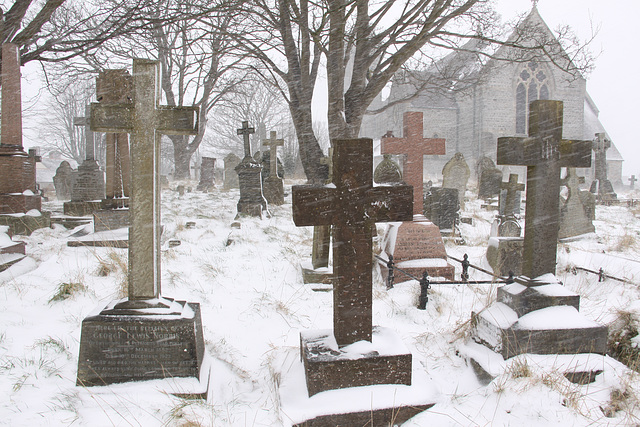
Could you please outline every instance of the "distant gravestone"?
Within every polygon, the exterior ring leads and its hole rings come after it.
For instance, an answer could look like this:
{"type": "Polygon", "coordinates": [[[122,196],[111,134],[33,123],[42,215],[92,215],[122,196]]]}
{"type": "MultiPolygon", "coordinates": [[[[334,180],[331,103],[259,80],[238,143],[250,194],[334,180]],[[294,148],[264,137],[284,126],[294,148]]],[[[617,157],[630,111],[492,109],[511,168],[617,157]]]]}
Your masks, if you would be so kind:
{"type": "Polygon", "coordinates": [[[391,158],[391,154],[384,154],[383,159],[378,165],[375,169],[374,174],[374,182],[379,184],[386,183],[403,183],[402,174],[399,167],[391,158]]]}
{"type": "Polygon", "coordinates": [[[473,315],[475,328],[472,337],[506,359],[522,353],[551,354],[605,353],[607,349],[607,328],[584,318],[578,311],[580,297],[560,285],[555,277],[558,233],[560,178],[561,167],[590,167],[591,141],[571,141],[562,139],[563,103],[559,101],[535,101],[530,104],[529,127],[529,137],[514,137],[498,138],[497,160],[500,165],[527,166],[526,205],[522,266],[523,276],[517,278],[517,282],[498,288],[497,303],[473,315]],[[535,312],[539,318],[561,314],[562,321],[549,325],[527,322],[528,314],[535,312]]]}
{"type": "Polygon", "coordinates": [[[241,129],[237,129],[237,134],[242,135],[244,143],[244,152],[245,156],[235,169],[238,175],[240,191],[240,198],[237,205],[238,216],[243,215],[256,216],[262,218],[264,214],[269,215],[267,206],[267,202],[263,195],[261,175],[262,166],[252,158],[250,144],[250,134],[255,133],[255,129],[249,126],[248,121],[243,121],[241,129]]]}
{"type": "Polygon", "coordinates": [[[480,181],[478,187],[478,198],[485,199],[485,200],[493,198],[499,195],[502,183],[502,171],[498,168],[485,168],[480,177],[480,181]]]}
{"type": "Polygon", "coordinates": [[[374,354],[369,354],[363,358],[359,355],[352,363],[347,355],[340,353],[340,348],[361,340],[372,341],[372,228],[376,222],[403,221],[412,219],[412,188],[406,185],[373,186],[372,166],[373,162],[372,139],[350,139],[333,141],[333,185],[321,186],[314,185],[294,186],[292,190],[293,204],[293,220],[297,226],[332,225],[334,232],[334,322],[333,335],[338,345],[336,349],[329,349],[330,341],[320,342],[311,334],[301,334],[301,350],[305,367],[308,389],[310,395],[329,389],[386,383],[399,384],[409,384],[411,380],[410,355],[400,355],[393,357],[380,357],[374,354]],[[340,360],[343,369],[335,369],[335,363],[340,360]]]}
{"type": "Polygon", "coordinates": [[[630,183],[630,188],[633,189],[634,189],[635,183],[637,180],[635,176],[636,175],[631,175],[630,179],[629,177],[628,179],[630,183]]]}
{"type": "Polygon", "coordinates": [[[470,175],[470,169],[462,153],[456,153],[444,166],[442,170],[443,180],[442,188],[452,188],[458,190],[458,197],[460,208],[464,208],[464,196],[470,175]]]}
{"type": "Polygon", "coordinates": [[[567,198],[560,201],[560,214],[558,238],[560,239],[577,236],[595,231],[595,227],[589,217],[588,210],[583,204],[583,200],[580,196],[581,191],[579,187],[579,183],[584,183],[584,177],[578,177],[575,168],[567,168],[567,176],[561,183],[568,188],[567,198]]]}
{"type": "Polygon", "coordinates": [[[269,204],[280,205],[284,204],[284,191],[283,180],[279,175],[278,170],[277,147],[284,146],[284,139],[276,139],[276,131],[271,131],[269,139],[263,140],[263,144],[269,148],[268,156],[269,160],[269,165],[268,176],[263,179],[264,191],[264,196],[269,204]]]}
{"type": "Polygon", "coordinates": [[[72,189],[76,178],[76,174],[68,161],[62,161],[56,171],[56,173],[53,178],[57,199],[61,201],[66,201],[71,199],[72,189]]]}
{"type": "Polygon", "coordinates": [[[431,187],[429,191],[425,193],[424,212],[424,216],[435,224],[439,228],[441,232],[453,232],[459,220],[459,215],[460,207],[458,194],[458,190],[453,188],[447,188],[431,187]]]}
{"type": "Polygon", "coordinates": [[[481,156],[477,161],[475,167],[475,172],[476,182],[479,187],[482,174],[486,169],[495,169],[496,167],[495,162],[490,158],[486,156],[481,156]]]}
{"type": "Polygon", "coordinates": [[[184,134],[197,134],[197,107],[158,107],[157,92],[159,72],[157,61],[133,59],[134,103],[109,105],[92,104],[91,119],[92,128],[97,131],[110,132],[131,132],[131,161],[133,180],[130,209],[131,219],[129,244],[128,297],[108,304],[99,314],[91,315],[83,320],[78,363],[77,385],[86,386],[103,385],[125,381],[180,377],[199,377],[204,354],[204,343],[199,304],[162,297],[160,286],[160,197],[157,161],[159,157],[159,133],[184,134]]]}
{"type": "Polygon", "coordinates": [[[199,191],[207,192],[212,190],[214,188],[215,178],[215,169],[216,159],[211,157],[202,157],[201,165],[200,170],[200,180],[198,185],[196,189],[199,191]]]}
{"type": "Polygon", "coordinates": [[[591,184],[590,191],[596,195],[598,201],[606,203],[617,199],[617,195],[614,190],[612,185],[607,176],[606,150],[611,147],[611,141],[604,132],[600,133],[596,133],[593,143],[593,150],[595,154],[594,165],[595,163],[595,179],[591,184]]]}
{"type": "Polygon", "coordinates": [[[525,185],[518,183],[518,174],[510,174],[508,182],[501,182],[501,189],[499,201],[499,214],[502,216],[509,217],[514,216],[519,217],[521,208],[521,192],[525,190],[525,185]]]}
{"type": "Polygon", "coordinates": [[[224,177],[223,190],[229,190],[235,188],[239,188],[238,176],[235,170],[241,160],[239,157],[232,153],[229,153],[224,159],[224,177]]]}

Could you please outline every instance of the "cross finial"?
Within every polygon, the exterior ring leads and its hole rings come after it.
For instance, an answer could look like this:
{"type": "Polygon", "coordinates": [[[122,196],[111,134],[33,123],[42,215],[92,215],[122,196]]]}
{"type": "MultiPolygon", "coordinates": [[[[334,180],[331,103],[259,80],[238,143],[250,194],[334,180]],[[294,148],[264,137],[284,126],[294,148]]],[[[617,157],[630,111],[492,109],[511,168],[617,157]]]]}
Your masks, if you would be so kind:
{"type": "Polygon", "coordinates": [[[533,8],[537,8],[537,5],[539,0],[532,0],[533,8]]]}
{"type": "Polygon", "coordinates": [[[255,133],[255,128],[249,126],[248,121],[242,121],[242,128],[237,129],[237,135],[243,135],[244,143],[244,151],[245,157],[251,157],[250,140],[249,135],[255,133]]]}

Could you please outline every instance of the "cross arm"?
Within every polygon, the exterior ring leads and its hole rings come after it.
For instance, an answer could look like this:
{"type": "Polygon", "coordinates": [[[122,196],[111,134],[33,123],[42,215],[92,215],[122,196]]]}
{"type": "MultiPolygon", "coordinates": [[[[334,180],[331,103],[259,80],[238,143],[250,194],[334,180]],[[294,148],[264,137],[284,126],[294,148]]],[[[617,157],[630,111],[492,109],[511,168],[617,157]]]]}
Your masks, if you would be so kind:
{"type": "Polygon", "coordinates": [[[96,103],[91,103],[91,109],[90,126],[92,131],[97,132],[129,132],[133,131],[133,120],[134,106],[121,104],[112,105],[96,103]]]}
{"type": "Polygon", "coordinates": [[[336,187],[329,186],[297,185],[292,187],[292,203],[293,219],[296,226],[308,226],[333,225],[336,211],[336,187]]]}
{"type": "Polygon", "coordinates": [[[413,187],[406,185],[384,185],[371,188],[367,195],[367,216],[375,222],[413,221],[413,187]]]}
{"type": "Polygon", "coordinates": [[[592,141],[586,140],[566,140],[562,139],[559,147],[560,155],[560,162],[562,167],[587,168],[591,166],[591,159],[592,141]]]}
{"type": "Polygon", "coordinates": [[[157,112],[157,131],[166,135],[197,135],[199,124],[198,119],[199,107],[193,107],[181,106],[179,107],[159,106],[157,112]]]}

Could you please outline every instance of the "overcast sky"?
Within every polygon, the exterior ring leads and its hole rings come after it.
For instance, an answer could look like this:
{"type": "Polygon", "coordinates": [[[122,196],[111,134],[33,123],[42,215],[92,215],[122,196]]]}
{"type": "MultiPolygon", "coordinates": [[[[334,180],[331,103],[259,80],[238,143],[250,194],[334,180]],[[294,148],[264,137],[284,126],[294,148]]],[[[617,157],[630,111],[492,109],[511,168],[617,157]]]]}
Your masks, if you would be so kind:
{"type": "MultiPolygon", "coordinates": [[[[640,121],[640,116],[637,102],[640,98],[640,88],[639,71],[635,66],[639,61],[637,44],[640,39],[640,0],[539,0],[537,8],[551,30],[565,24],[570,25],[576,34],[583,40],[591,37],[591,27],[599,28],[591,50],[594,54],[600,53],[595,62],[595,69],[587,78],[587,90],[600,110],[600,119],[607,132],[618,148],[625,160],[623,164],[623,176],[640,175],[640,148],[637,125],[640,121]]],[[[503,15],[503,20],[507,20],[531,9],[533,3],[529,0],[499,0],[499,9],[503,15]]]]}

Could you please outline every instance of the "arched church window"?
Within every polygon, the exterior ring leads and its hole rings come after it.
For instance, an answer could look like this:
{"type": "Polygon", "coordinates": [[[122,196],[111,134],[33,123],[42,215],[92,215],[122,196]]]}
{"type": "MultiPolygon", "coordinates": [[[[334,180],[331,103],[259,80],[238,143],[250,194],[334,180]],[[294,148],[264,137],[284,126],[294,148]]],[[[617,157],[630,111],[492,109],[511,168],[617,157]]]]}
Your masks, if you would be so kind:
{"type": "Polygon", "coordinates": [[[516,133],[523,134],[527,133],[528,107],[531,102],[537,100],[546,100],[550,99],[550,93],[548,83],[548,79],[545,73],[535,61],[532,61],[523,66],[519,74],[519,81],[516,90],[516,133]]]}

